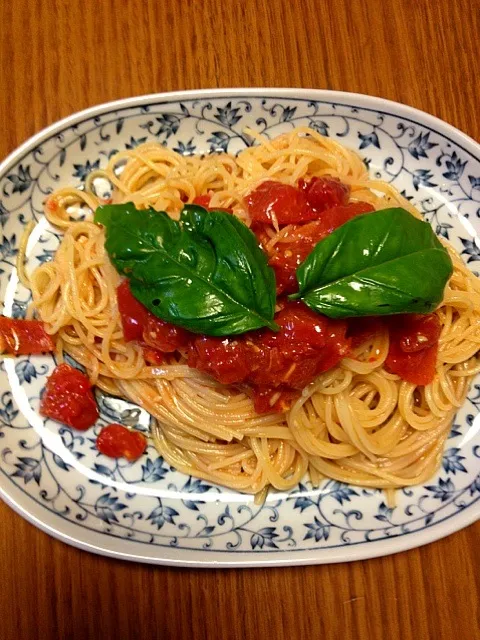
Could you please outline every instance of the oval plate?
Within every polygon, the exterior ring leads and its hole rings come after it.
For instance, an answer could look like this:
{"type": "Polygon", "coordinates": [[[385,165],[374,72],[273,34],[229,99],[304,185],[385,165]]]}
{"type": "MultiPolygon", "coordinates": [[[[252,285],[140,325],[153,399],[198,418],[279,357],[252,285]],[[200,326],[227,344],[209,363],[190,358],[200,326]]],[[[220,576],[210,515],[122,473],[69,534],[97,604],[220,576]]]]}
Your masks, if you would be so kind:
{"type": "MultiPolygon", "coordinates": [[[[39,394],[54,363],[51,357],[4,359],[0,373],[0,496],[23,516],[58,539],[90,551],[131,560],[164,564],[225,567],[306,564],[349,561],[397,552],[436,540],[473,522],[480,517],[480,384],[473,385],[466,403],[456,416],[439,472],[425,485],[398,491],[397,507],[389,508],[382,493],[326,480],[316,491],[306,482],[290,493],[271,493],[262,507],[256,506],[251,497],[180,474],[161,459],[151,445],[142,459],[132,466],[106,458],[94,449],[95,432],[105,422],[137,420],[148,430],[150,417],[127,402],[97,394],[102,416],[96,428],[82,434],[38,416],[39,394]]],[[[41,206],[47,194],[61,185],[82,183],[90,170],[103,166],[116,150],[130,149],[152,139],[185,154],[225,151],[236,153],[252,142],[243,132],[248,125],[271,137],[304,124],[360,152],[373,175],[390,182],[417,206],[437,233],[451,241],[475,273],[480,266],[479,220],[480,212],[480,147],[473,140],[436,118],[400,104],[362,95],[324,91],[281,89],[229,89],[152,95],[100,105],[69,117],[34,136],[0,165],[0,216],[2,241],[0,247],[0,295],[6,315],[23,316],[29,296],[18,280],[14,263],[24,226],[30,219],[38,223],[28,243],[28,270],[51,258],[58,244],[58,235],[45,221],[41,206]]]]}

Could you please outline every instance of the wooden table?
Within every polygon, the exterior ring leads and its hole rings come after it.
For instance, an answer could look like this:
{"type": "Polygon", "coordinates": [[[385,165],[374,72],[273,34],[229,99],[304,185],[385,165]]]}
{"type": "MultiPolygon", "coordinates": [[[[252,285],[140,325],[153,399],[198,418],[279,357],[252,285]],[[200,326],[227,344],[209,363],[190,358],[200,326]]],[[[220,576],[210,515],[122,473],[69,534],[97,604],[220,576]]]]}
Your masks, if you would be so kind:
{"type": "MultiPolygon", "coordinates": [[[[105,101],[145,93],[194,88],[265,86],[326,88],[366,93],[400,101],[430,112],[480,140],[478,65],[479,0],[180,0],[3,0],[0,4],[0,68],[2,76],[0,99],[0,156],[4,156],[39,129],[75,111],[105,101]]],[[[94,556],[62,544],[39,531],[0,504],[0,637],[4,640],[119,638],[207,638],[336,639],[403,640],[442,639],[474,640],[480,637],[479,523],[430,546],[386,558],[340,565],[256,570],[184,570],[136,565],[94,556]]]]}

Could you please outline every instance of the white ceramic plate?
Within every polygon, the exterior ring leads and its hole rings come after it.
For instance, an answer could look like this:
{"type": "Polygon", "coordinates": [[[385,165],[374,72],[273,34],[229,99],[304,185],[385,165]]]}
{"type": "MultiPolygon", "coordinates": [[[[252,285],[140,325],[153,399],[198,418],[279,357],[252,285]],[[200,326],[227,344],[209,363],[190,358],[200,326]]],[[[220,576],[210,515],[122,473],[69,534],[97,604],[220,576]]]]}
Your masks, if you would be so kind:
{"type": "MultiPolygon", "coordinates": [[[[134,409],[129,403],[97,394],[102,414],[98,427],[82,434],[38,416],[39,393],[54,363],[51,357],[4,359],[0,376],[0,495],[24,517],[61,540],[90,551],[132,560],[176,565],[219,566],[285,565],[349,561],[397,552],[436,540],[473,522],[480,516],[480,385],[474,384],[465,405],[456,417],[439,472],[427,484],[398,492],[397,507],[388,509],[382,493],[329,481],[313,491],[307,481],[289,494],[271,493],[263,507],[254,506],[252,498],[178,473],[158,457],[153,447],[134,466],[103,457],[94,448],[94,431],[107,422],[124,420],[134,409]]],[[[281,89],[229,89],[144,96],[111,103],[80,112],[38,133],[0,165],[0,293],[6,315],[23,316],[29,293],[18,283],[14,262],[23,228],[29,219],[38,223],[28,245],[28,269],[52,257],[59,238],[43,217],[42,204],[47,194],[61,185],[81,184],[88,172],[104,165],[113,151],[131,148],[147,140],[156,140],[184,154],[224,150],[234,154],[251,142],[243,133],[246,124],[272,137],[299,125],[307,125],[360,152],[372,173],[392,183],[417,205],[436,232],[451,240],[473,271],[480,266],[478,231],[480,211],[480,147],[473,140],[436,118],[402,105],[368,96],[324,91],[281,89]]],[[[147,430],[150,416],[141,411],[140,421],[147,430]]]]}

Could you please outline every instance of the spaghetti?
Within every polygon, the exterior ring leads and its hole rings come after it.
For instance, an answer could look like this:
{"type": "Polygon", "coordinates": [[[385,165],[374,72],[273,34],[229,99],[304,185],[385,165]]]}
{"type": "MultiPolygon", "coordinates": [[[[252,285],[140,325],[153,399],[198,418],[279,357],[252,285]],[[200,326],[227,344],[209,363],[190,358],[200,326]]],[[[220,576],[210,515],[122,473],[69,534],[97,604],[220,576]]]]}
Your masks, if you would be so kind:
{"type": "MultiPolygon", "coordinates": [[[[106,178],[113,187],[111,202],[133,202],[138,209],[153,207],[177,219],[184,204],[205,193],[211,195],[210,207],[227,208],[248,225],[250,220],[243,198],[267,178],[295,186],[299,179],[327,175],[337,177],[350,188],[350,200],[370,203],[376,210],[399,205],[418,218],[421,214],[388,183],[370,179],[362,160],[351,151],[309,129],[300,128],[270,141],[248,131],[258,144],[242,151],[239,155],[181,156],[158,143],[147,143],[112,156],[106,169],[89,174],[84,191],[68,187],[56,191],[46,203],[45,213],[49,221],[65,233],[53,260],[38,267],[29,277],[36,312],[56,341],[58,357],[65,352],[86,368],[91,381],[106,393],[122,396],[145,408],[155,419],[152,436],[159,453],[177,470],[245,492],[263,493],[271,486],[283,491],[294,487],[308,471],[314,485],[324,476],[343,482],[371,487],[392,488],[422,483],[436,471],[454,414],[464,401],[471,380],[480,370],[476,355],[480,347],[480,284],[451,247],[447,246],[455,268],[436,313],[441,325],[435,379],[426,386],[415,386],[383,368],[389,348],[388,331],[381,331],[364,341],[335,367],[318,376],[285,413],[256,414],[248,388],[226,386],[187,365],[184,353],[170,354],[164,365],[148,365],[141,347],[124,339],[115,293],[121,279],[106,255],[104,229],[90,221],[72,219],[70,208],[80,206],[92,211],[105,201],[95,188],[98,178],[106,178]]],[[[288,239],[291,225],[270,228],[265,248],[269,252],[288,239]]]]}

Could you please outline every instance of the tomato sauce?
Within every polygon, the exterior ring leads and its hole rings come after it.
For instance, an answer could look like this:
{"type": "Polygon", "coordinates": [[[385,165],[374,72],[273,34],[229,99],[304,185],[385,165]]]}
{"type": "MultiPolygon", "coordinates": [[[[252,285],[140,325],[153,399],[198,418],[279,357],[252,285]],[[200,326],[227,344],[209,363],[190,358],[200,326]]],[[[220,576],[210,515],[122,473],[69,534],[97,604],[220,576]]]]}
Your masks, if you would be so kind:
{"type": "Polygon", "coordinates": [[[190,344],[188,355],[188,365],[211,375],[223,384],[247,383],[252,387],[256,411],[260,413],[273,409],[283,410],[301,390],[321,373],[337,365],[350,349],[350,340],[346,337],[347,323],[342,320],[332,320],[313,312],[301,302],[285,302],[281,311],[276,314],[275,319],[281,330],[276,333],[268,329],[251,332],[235,338],[214,338],[203,336],[195,337],[190,344]]]}
{"type": "MultiPolygon", "coordinates": [[[[186,355],[188,365],[210,375],[223,384],[247,384],[252,391],[256,412],[285,411],[299,395],[300,391],[321,373],[337,365],[349,352],[385,326],[383,319],[332,320],[312,311],[302,302],[289,302],[280,296],[297,290],[296,269],[318,242],[353,217],[371,212],[375,209],[366,202],[349,202],[350,188],[332,176],[322,176],[293,186],[270,180],[262,183],[244,199],[252,222],[252,228],[264,250],[272,233],[267,232],[290,225],[286,234],[268,253],[269,263],[275,271],[279,309],[274,318],[280,328],[279,332],[263,329],[232,337],[214,337],[194,334],[159,319],[133,297],[127,281],[122,282],[117,293],[125,339],[136,341],[143,346],[145,359],[150,364],[161,364],[166,354],[179,351],[186,355]]],[[[427,317],[398,316],[389,321],[390,349],[386,365],[389,370],[417,384],[427,384],[433,376],[438,345],[439,323],[435,315],[427,317]]],[[[210,196],[197,196],[194,203],[208,208],[210,196]]]]}
{"type": "MultiPolygon", "coordinates": [[[[441,325],[437,316],[404,314],[383,319],[371,318],[333,320],[312,311],[302,301],[289,302],[284,296],[297,290],[296,270],[320,241],[353,217],[371,212],[374,208],[366,202],[350,202],[350,188],[331,175],[299,181],[297,187],[270,180],[263,182],[244,199],[252,224],[252,229],[268,256],[268,260],[276,275],[278,312],[274,316],[280,330],[263,329],[232,337],[216,337],[194,334],[158,318],[133,296],[127,279],[117,288],[117,300],[125,340],[141,345],[146,364],[159,367],[172,353],[179,352],[186,356],[188,365],[211,376],[224,385],[246,385],[251,392],[256,413],[285,412],[300,395],[301,391],[320,374],[335,366],[354,349],[387,328],[389,333],[389,349],[385,364],[387,370],[416,385],[427,385],[434,379],[441,325]],[[287,232],[270,250],[266,249],[271,235],[288,225],[287,232]]],[[[48,379],[39,410],[43,415],[80,430],[88,429],[97,421],[99,413],[88,377],[68,364],[60,364],[48,379]]],[[[54,343],[40,322],[0,317],[0,347],[2,351],[16,355],[40,353],[54,350],[54,343]]],[[[96,440],[97,451],[112,458],[123,457],[132,462],[141,457],[148,444],[144,435],[119,424],[110,424],[102,429],[96,440]]],[[[209,209],[211,199],[210,194],[196,197],[193,203],[209,209]]]]}
{"type": "Polygon", "coordinates": [[[277,287],[277,295],[294,293],[298,289],[295,271],[309,254],[317,243],[340,226],[355,216],[374,211],[374,207],[366,202],[348,202],[351,189],[332,176],[313,177],[310,181],[300,180],[297,187],[274,181],[263,182],[244,199],[252,222],[252,228],[265,251],[270,236],[268,230],[273,230],[286,225],[292,225],[292,229],[268,252],[269,264],[275,271],[277,287]]]}
{"type": "MultiPolygon", "coordinates": [[[[154,352],[169,353],[185,348],[188,344],[190,333],[182,328],[162,320],[153,314],[132,295],[128,280],[124,280],[117,289],[117,302],[120,313],[124,337],[127,342],[136,341],[142,345],[149,360],[159,360],[160,356],[154,352]]],[[[162,362],[154,362],[155,365],[162,362]]]]}
{"type": "Polygon", "coordinates": [[[404,380],[417,385],[427,385],[433,381],[436,369],[436,363],[438,351],[438,342],[441,331],[440,321],[435,314],[422,315],[416,314],[401,314],[397,316],[393,316],[388,319],[390,344],[387,358],[385,362],[385,368],[390,372],[398,375],[404,380]]]}

